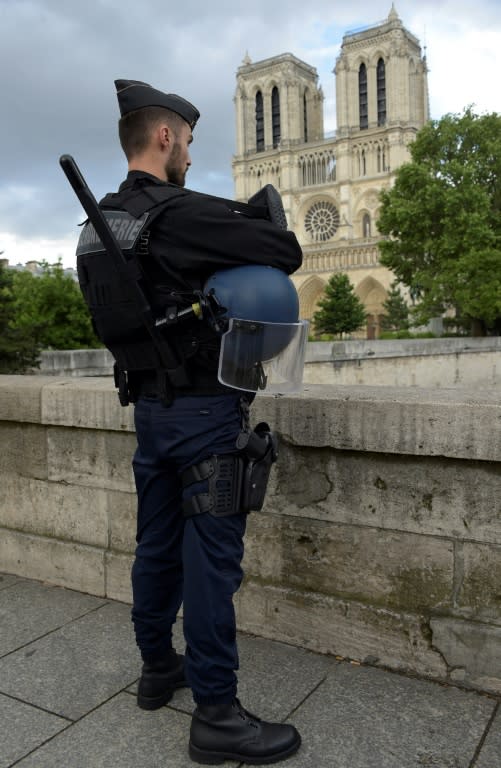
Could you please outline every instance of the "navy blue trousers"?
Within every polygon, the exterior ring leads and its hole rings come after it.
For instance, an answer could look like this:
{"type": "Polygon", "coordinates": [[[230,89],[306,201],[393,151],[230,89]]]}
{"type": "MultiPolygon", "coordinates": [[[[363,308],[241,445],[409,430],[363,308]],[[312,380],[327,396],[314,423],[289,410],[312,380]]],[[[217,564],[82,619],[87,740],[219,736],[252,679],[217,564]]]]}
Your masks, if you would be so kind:
{"type": "MultiPolygon", "coordinates": [[[[235,453],[235,443],[242,424],[239,393],[227,395],[178,397],[168,409],[154,398],[141,398],[135,406],[135,423],[138,446],[132,461],[138,498],[137,544],[132,572],[133,602],[132,616],[138,646],[145,661],[161,659],[172,645],[172,626],[183,603],[183,626],[186,645],[185,670],[195,701],[200,704],[221,703],[231,700],[236,695],[238,660],[233,594],[239,589],[243,574],[241,567],[246,516],[240,513],[217,518],[207,512],[185,519],[182,513],[183,492],[179,472],[214,454],[235,453]]],[[[187,488],[184,494],[205,491],[208,487],[206,481],[187,488]]]]}

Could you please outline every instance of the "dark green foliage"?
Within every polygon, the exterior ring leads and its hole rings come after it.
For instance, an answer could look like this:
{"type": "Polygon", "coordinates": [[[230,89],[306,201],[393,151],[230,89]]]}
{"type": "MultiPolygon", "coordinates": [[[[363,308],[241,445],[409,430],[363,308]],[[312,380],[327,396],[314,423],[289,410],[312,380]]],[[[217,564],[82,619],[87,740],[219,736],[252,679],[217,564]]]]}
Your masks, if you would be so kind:
{"type": "Polygon", "coordinates": [[[70,276],[65,274],[61,264],[51,265],[42,263],[42,275],[36,276],[27,270],[16,271],[0,265],[0,373],[22,373],[37,365],[40,351],[47,348],[62,349],[96,348],[101,346],[93,331],[89,315],[78,285],[70,276]]]}
{"type": "Polygon", "coordinates": [[[325,297],[319,301],[319,310],[312,316],[316,334],[326,333],[339,335],[355,331],[363,327],[366,323],[366,312],[363,304],[355,293],[347,275],[336,272],[329,280],[325,290],[325,297]]]}
{"type": "Polygon", "coordinates": [[[408,286],[417,303],[413,312],[416,324],[427,322],[432,317],[451,311],[456,313],[459,323],[466,323],[473,329],[484,331],[501,326],[501,114],[475,115],[469,107],[462,115],[446,115],[440,120],[431,122],[418,132],[415,142],[410,147],[411,161],[398,169],[394,186],[381,194],[382,205],[378,228],[388,238],[380,243],[381,262],[392,270],[400,282],[408,286]]]}
{"type": "Polygon", "coordinates": [[[417,339],[436,338],[436,334],[430,331],[418,332],[414,333],[407,329],[395,331],[382,331],[379,336],[379,339],[383,340],[402,339],[417,339]]]}
{"type": "Polygon", "coordinates": [[[409,327],[409,308],[398,286],[398,282],[394,281],[391,286],[387,298],[383,304],[385,314],[381,321],[381,327],[386,330],[391,330],[395,331],[402,330],[407,330],[409,327]]]}
{"type": "Polygon", "coordinates": [[[39,347],[31,333],[11,327],[15,316],[14,297],[12,288],[14,273],[0,264],[0,374],[23,373],[28,369],[37,365],[39,353],[39,347]]]}
{"type": "Polygon", "coordinates": [[[94,348],[101,346],[94,334],[89,314],[78,285],[70,275],[66,275],[61,264],[52,265],[42,263],[42,275],[36,276],[25,270],[14,273],[13,286],[15,317],[11,324],[13,328],[23,332],[31,332],[41,349],[69,349],[94,348]]]}

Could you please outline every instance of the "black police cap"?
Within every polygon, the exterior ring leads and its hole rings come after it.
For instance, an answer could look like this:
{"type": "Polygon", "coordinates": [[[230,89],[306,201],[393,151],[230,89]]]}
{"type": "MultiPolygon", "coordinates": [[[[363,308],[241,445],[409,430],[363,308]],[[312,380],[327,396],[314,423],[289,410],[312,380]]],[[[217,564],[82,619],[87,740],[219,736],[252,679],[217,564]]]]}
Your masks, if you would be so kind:
{"type": "Polygon", "coordinates": [[[168,109],[180,115],[193,129],[200,115],[199,111],[189,102],[176,94],[166,94],[141,81],[118,79],[115,83],[121,116],[142,108],[156,106],[168,109]]]}

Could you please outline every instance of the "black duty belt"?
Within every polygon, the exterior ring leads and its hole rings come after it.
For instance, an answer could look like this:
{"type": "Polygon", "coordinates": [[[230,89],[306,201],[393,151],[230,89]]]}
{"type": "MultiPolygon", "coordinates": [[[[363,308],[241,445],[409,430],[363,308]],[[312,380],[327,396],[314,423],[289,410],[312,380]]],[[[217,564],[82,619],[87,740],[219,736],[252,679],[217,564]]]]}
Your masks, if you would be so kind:
{"type": "MultiPolygon", "coordinates": [[[[173,388],[173,393],[175,397],[198,396],[215,396],[223,394],[235,394],[236,390],[231,390],[218,383],[201,385],[197,386],[195,382],[193,385],[185,389],[173,388]]],[[[134,383],[134,391],[136,398],[140,397],[147,398],[159,398],[162,396],[159,391],[157,379],[155,373],[144,375],[134,383]]]]}

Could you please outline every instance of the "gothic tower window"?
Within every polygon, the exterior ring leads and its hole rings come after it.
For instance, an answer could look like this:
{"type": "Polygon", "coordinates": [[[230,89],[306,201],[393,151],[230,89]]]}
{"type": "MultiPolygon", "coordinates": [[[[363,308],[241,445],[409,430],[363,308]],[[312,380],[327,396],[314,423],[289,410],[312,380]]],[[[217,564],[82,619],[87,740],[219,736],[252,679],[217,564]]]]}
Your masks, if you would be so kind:
{"type": "Polygon", "coordinates": [[[304,137],[304,141],[307,142],[308,140],[308,131],[307,108],[307,92],[305,91],[303,98],[303,117],[304,137]]]}
{"type": "Polygon", "coordinates": [[[256,151],[263,151],[265,147],[264,140],[264,122],[263,99],[261,91],[257,91],[255,99],[255,107],[256,129],[256,151]]]}
{"type": "Polygon", "coordinates": [[[367,80],[367,72],[365,64],[361,63],[359,70],[359,111],[360,129],[368,129],[368,103],[367,80]]]}
{"type": "Polygon", "coordinates": [[[336,159],[335,157],[331,157],[328,164],[328,175],[327,180],[330,181],[335,181],[336,179],[336,159]]]}
{"type": "Polygon", "coordinates": [[[364,148],[361,153],[361,176],[365,176],[367,172],[366,159],[366,154],[364,148]]]}
{"type": "Polygon", "coordinates": [[[272,133],[273,147],[275,148],[279,145],[280,139],[280,101],[278,88],[275,86],[272,91],[271,99],[272,113],[272,133]]]}
{"type": "Polygon", "coordinates": [[[377,100],[378,122],[378,126],[383,126],[386,122],[386,89],[385,66],[384,60],[380,58],[377,64],[377,100]]]}
{"type": "Polygon", "coordinates": [[[370,216],[367,212],[363,217],[362,224],[363,238],[367,238],[371,236],[371,221],[370,216]]]}

